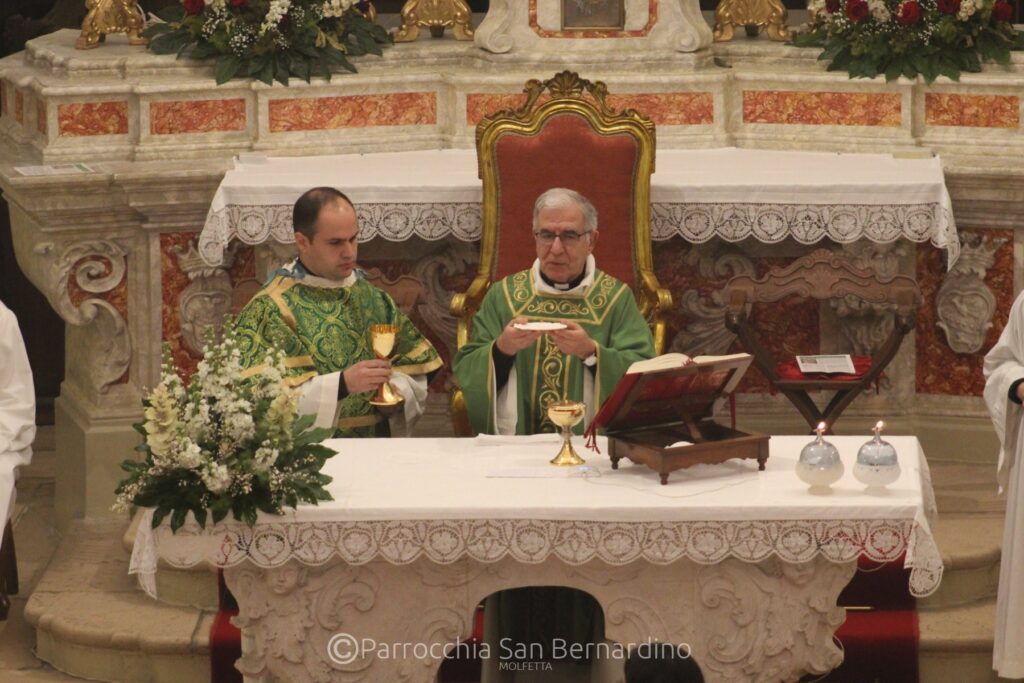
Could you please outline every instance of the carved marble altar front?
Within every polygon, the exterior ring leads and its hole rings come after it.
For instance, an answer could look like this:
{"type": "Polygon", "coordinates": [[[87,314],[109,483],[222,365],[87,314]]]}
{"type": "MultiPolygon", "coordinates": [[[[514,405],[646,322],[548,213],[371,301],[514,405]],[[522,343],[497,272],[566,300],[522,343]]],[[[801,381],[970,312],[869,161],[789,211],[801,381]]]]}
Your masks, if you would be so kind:
{"type": "MultiPolygon", "coordinates": [[[[199,267],[192,254],[212,198],[233,154],[254,150],[281,155],[472,147],[474,127],[484,113],[520,102],[523,82],[569,67],[608,84],[612,107],[635,107],[656,121],[659,150],[725,146],[941,154],[965,253],[956,269],[947,272],[944,251],[900,243],[869,256],[917,277],[926,295],[916,335],[890,367],[889,383],[845,413],[851,428],[884,410],[900,431],[920,432],[932,455],[952,454],[967,440],[994,444],[980,398],[980,358],[998,335],[1017,284],[1013,256],[1024,214],[1021,104],[1022,56],[1015,52],[1010,66],[927,86],[918,81],[853,80],[823,70],[813,51],[745,39],[706,47],[711,32],[683,16],[682,2],[628,0],[627,30],[644,31],[636,16],[657,17],[647,38],[614,36],[547,36],[546,0],[500,1],[476,31],[475,41],[425,40],[388,47],[383,58],[359,59],[359,73],[285,87],[238,79],[216,87],[210,65],[151,54],[111,37],[100,50],[74,51],[75,31],[63,31],[31,41],[26,51],[0,61],[0,185],[9,204],[17,262],[67,323],[67,375],[58,404],[57,436],[63,459],[57,482],[57,519],[108,514],[120,460],[132,451],[143,389],[157,381],[161,344],[167,343],[185,371],[197,363],[196,342],[210,319],[243,303],[273,265],[286,256],[278,247],[240,247],[222,268],[199,267]],[[71,161],[90,164],[91,173],[25,177],[14,166],[71,161]]],[[[768,246],[756,242],[691,244],[675,236],[657,249],[658,276],[679,303],[671,329],[673,350],[711,352],[729,346],[717,293],[729,275],[793,259],[808,247],[791,243],[768,246]]],[[[447,312],[449,294],[464,289],[477,261],[473,243],[411,239],[403,242],[372,241],[361,246],[362,263],[401,290],[411,313],[448,359],[454,347],[454,326],[447,312]]],[[[840,351],[866,347],[877,335],[885,312],[826,307],[819,311],[787,311],[763,323],[788,349],[840,351]]],[[[752,376],[740,400],[741,420],[755,427],[798,428],[787,406],[752,376]]],[[[434,384],[437,410],[443,411],[446,376],[434,384]]]]}
{"type": "MultiPolygon", "coordinates": [[[[836,606],[837,597],[856,571],[856,562],[833,562],[821,557],[796,565],[773,558],[755,564],[732,559],[705,566],[684,559],[667,566],[637,562],[616,568],[597,561],[574,567],[552,557],[543,563],[525,567],[510,558],[490,565],[467,559],[443,566],[424,559],[401,567],[382,560],[358,566],[335,562],[315,568],[294,563],[269,570],[246,565],[225,569],[225,580],[241,606],[235,622],[243,631],[243,656],[237,665],[248,683],[308,683],[390,681],[432,683],[445,653],[472,634],[474,609],[486,597],[504,589],[525,586],[567,586],[588,592],[602,605],[607,640],[623,646],[654,642],[686,644],[698,660],[708,683],[764,680],[797,681],[804,673],[825,674],[843,660],[832,635],[845,618],[845,609],[836,606]],[[370,639],[380,647],[362,648],[363,639],[370,639]],[[414,616],[409,614],[408,605],[417,605],[414,616]]],[[[508,642],[505,648],[476,646],[485,666],[498,666],[497,660],[522,661],[510,656],[527,649],[508,642]]],[[[619,672],[624,662],[613,655],[597,666],[619,672]]]]}

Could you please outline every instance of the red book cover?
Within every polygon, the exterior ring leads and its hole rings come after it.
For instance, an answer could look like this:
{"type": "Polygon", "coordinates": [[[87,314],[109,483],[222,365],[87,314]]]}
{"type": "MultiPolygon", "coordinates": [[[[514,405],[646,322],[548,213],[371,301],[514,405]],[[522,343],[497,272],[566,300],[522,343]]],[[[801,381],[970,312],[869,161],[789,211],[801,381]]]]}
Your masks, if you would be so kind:
{"type": "Polygon", "coordinates": [[[735,388],[752,359],[751,355],[745,353],[722,356],[702,356],[690,358],[682,354],[668,354],[633,364],[598,411],[587,430],[587,435],[593,437],[598,429],[610,428],[614,431],[629,425],[642,426],[679,421],[684,412],[698,418],[710,413],[714,401],[735,388]]]}

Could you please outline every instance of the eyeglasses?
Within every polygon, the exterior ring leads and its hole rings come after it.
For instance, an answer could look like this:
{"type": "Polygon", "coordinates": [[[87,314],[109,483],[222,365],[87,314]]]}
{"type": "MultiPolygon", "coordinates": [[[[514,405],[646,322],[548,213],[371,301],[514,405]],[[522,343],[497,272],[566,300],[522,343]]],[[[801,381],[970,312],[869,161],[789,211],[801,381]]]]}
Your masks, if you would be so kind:
{"type": "Polygon", "coordinates": [[[589,234],[589,232],[563,231],[565,232],[557,233],[547,230],[534,231],[535,238],[538,243],[545,246],[553,244],[556,238],[561,240],[563,246],[570,248],[577,245],[583,237],[589,234]]]}

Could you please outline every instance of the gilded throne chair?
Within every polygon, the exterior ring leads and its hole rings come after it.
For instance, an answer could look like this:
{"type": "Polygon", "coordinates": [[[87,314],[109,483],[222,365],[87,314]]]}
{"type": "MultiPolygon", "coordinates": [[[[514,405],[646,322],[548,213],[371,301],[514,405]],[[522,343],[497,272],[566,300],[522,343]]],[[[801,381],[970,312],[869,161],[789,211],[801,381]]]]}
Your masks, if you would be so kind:
{"type": "MultiPolygon", "coordinates": [[[[472,320],[491,284],[528,267],[535,258],[531,211],[538,195],[553,187],[565,187],[581,193],[593,202],[598,212],[600,237],[593,254],[601,269],[631,286],[641,311],[651,326],[657,353],[661,353],[665,343],[665,316],[671,305],[671,294],[660,286],[654,273],[650,226],[650,185],[654,167],[655,137],[654,122],[631,109],[616,112],[608,103],[607,87],[601,82],[590,82],[567,70],[543,82],[532,80],[525,85],[525,102],[520,108],[501,111],[483,118],[476,131],[479,176],[483,185],[483,215],[478,272],[466,292],[454,295],[450,309],[457,320],[457,347],[461,348],[470,339],[472,320]]],[[[452,393],[451,412],[456,434],[469,437],[472,433],[461,389],[452,393]]]]}

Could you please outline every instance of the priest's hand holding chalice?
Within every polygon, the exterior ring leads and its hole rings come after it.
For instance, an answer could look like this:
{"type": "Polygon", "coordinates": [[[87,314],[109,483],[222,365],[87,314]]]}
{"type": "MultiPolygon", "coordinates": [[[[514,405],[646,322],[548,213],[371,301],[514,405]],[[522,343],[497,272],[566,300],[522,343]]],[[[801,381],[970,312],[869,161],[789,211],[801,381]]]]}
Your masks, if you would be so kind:
{"type": "MultiPolygon", "coordinates": [[[[370,333],[371,347],[375,356],[380,360],[387,360],[393,353],[399,328],[395,325],[380,324],[370,326],[370,333]]],[[[387,416],[394,413],[404,400],[400,392],[388,381],[384,381],[378,388],[370,403],[387,416]]]]}

